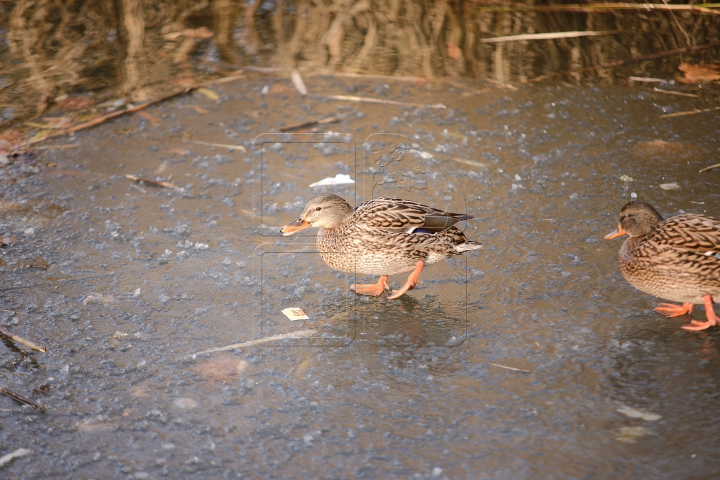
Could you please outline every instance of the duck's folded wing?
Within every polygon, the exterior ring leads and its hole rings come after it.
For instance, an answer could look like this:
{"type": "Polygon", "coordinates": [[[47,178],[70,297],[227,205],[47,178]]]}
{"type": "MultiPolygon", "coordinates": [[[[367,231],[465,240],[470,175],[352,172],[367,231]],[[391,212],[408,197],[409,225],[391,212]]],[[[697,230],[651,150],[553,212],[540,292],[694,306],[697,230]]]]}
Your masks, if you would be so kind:
{"type": "Polygon", "coordinates": [[[674,246],[666,245],[653,255],[652,264],[652,269],[667,275],[682,277],[691,277],[699,279],[703,282],[720,288],[720,254],[713,250],[698,249],[697,247],[690,248],[686,245],[682,246],[674,246]]]}
{"type": "Polygon", "coordinates": [[[377,198],[361,204],[357,207],[354,213],[356,226],[365,228],[402,231],[409,233],[438,233],[448,229],[460,221],[472,218],[472,216],[447,212],[411,201],[391,198],[377,198]]]}
{"type": "Polygon", "coordinates": [[[688,214],[669,218],[654,232],[649,240],[656,244],[678,249],[688,252],[693,252],[700,255],[717,257],[720,262],[720,220],[700,215],[688,214]]]}

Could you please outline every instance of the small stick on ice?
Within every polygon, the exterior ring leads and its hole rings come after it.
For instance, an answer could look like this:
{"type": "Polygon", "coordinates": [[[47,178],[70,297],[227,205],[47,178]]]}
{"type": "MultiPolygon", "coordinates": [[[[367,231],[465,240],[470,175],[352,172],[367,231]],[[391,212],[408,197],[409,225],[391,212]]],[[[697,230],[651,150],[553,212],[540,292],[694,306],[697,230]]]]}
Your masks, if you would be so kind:
{"type": "Polygon", "coordinates": [[[527,370],[511,367],[499,364],[497,364],[489,362],[489,364],[494,366],[510,370],[515,371],[517,371],[525,373],[532,373],[528,370],[527,370]]]}
{"type": "Polygon", "coordinates": [[[34,401],[14,392],[13,392],[6,388],[3,388],[0,392],[4,394],[9,396],[18,402],[32,406],[33,408],[41,410],[44,414],[46,411],[46,407],[34,401]]]}
{"type": "Polygon", "coordinates": [[[23,263],[14,269],[14,271],[21,269],[32,269],[34,268],[46,270],[52,266],[42,257],[38,257],[34,262],[23,263]]]}
{"type": "Polygon", "coordinates": [[[136,175],[131,175],[127,174],[125,177],[137,183],[141,182],[145,183],[149,185],[167,188],[171,188],[175,189],[179,188],[173,184],[169,182],[159,181],[154,180],[135,176],[136,175]]]}
{"type": "Polygon", "coordinates": [[[708,112],[720,110],[720,107],[711,107],[713,108],[702,109],[698,110],[686,111],[668,114],[662,115],[658,118],[667,118],[683,116],[691,115],[708,112]]]}
{"type": "Polygon", "coordinates": [[[38,345],[30,341],[18,336],[13,334],[2,327],[0,327],[0,334],[16,342],[24,345],[32,349],[37,350],[44,353],[46,352],[46,348],[38,345]]]}
{"type": "Polygon", "coordinates": [[[306,338],[318,333],[317,330],[309,329],[264,338],[236,344],[229,345],[203,351],[188,355],[185,357],[192,357],[208,353],[212,353],[259,345],[273,342],[279,340],[298,338],[306,338]]]}
{"type": "Polygon", "coordinates": [[[246,148],[241,145],[233,145],[216,143],[208,142],[193,140],[184,140],[188,143],[192,143],[200,145],[211,146],[221,148],[226,148],[232,150],[239,150],[246,153],[246,148]]]}
{"type": "Polygon", "coordinates": [[[699,98],[699,96],[700,95],[681,92],[666,90],[655,87],[653,89],[655,92],[673,95],[689,97],[694,98],[699,98]]]}
{"type": "Polygon", "coordinates": [[[671,80],[661,79],[662,78],[644,77],[630,76],[629,75],[628,80],[632,81],[648,83],[668,83],[668,84],[672,82],[671,80]]]}
{"type": "Polygon", "coordinates": [[[336,117],[329,117],[324,119],[315,121],[310,121],[285,127],[280,128],[279,131],[283,132],[316,126],[317,125],[321,125],[340,122],[342,118],[336,117]]]}
{"type": "Polygon", "coordinates": [[[10,462],[14,459],[24,456],[32,452],[31,450],[24,448],[20,448],[10,453],[0,457],[0,467],[1,467],[10,462]]]}
{"type": "Polygon", "coordinates": [[[447,107],[442,104],[420,104],[410,103],[366,97],[351,96],[343,95],[331,95],[325,98],[337,100],[365,103],[373,103],[390,105],[405,106],[421,108],[446,109],[447,107]]]}
{"type": "Polygon", "coordinates": [[[291,72],[291,80],[294,86],[299,93],[303,96],[307,95],[307,89],[301,75],[297,69],[293,69],[291,72]]]}
{"type": "Polygon", "coordinates": [[[706,167],[700,170],[699,173],[701,173],[708,170],[720,167],[720,163],[714,165],[707,167],[706,167]]]}

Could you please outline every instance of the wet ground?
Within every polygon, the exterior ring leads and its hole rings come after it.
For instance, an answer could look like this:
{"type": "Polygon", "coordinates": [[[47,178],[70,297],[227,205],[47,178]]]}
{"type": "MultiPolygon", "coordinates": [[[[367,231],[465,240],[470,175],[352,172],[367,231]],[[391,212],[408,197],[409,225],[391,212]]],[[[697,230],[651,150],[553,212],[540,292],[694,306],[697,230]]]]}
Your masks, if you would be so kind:
{"type": "MultiPolygon", "coordinates": [[[[720,216],[717,187],[720,169],[697,172],[717,162],[718,140],[713,130],[714,113],[660,120],[660,114],[703,108],[719,94],[710,87],[697,99],[654,92],[652,86],[604,87],[541,84],[512,90],[463,88],[439,81],[427,85],[313,76],[308,98],[300,98],[286,79],[258,78],[211,87],[220,98],[194,93],[95,128],[46,143],[64,147],[47,149],[2,168],[1,233],[14,239],[2,252],[1,325],[14,333],[47,346],[44,354],[4,341],[0,374],[3,386],[47,405],[47,414],[0,397],[0,454],[28,447],[32,452],[2,468],[4,478],[237,478],[436,478],[709,478],[720,474],[715,440],[720,436],[720,336],[717,328],[691,333],[680,328],[689,318],[666,319],[650,310],[658,300],[634,290],[621,278],[615,258],[621,243],[601,239],[616,226],[619,210],[634,194],[668,215],[685,211],[720,216]],[[311,195],[334,190],[352,203],[388,193],[475,215],[464,227],[467,237],[484,243],[483,249],[425,269],[420,286],[399,299],[357,297],[348,289],[355,276],[330,271],[315,252],[313,234],[281,237],[277,228],[296,218],[311,195]],[[327,94],[358,95],[418,104],[444,104],[447,109],[331,101],[327,94]],[[322,127],[325,134],[277,134],[282,126],[334,116],[342,121],[322,127]],[[306,336],[211,354],[192,355],[208,349],[295,332],[306,336]],[[358,182],[329,188],[308,185],[341,172],[358,182]],[[172,182],[178,189],[131,183],[127,174],[172,182]],[[280,312],[289,306],[303,309],[311,319],[292,322],[280,312]],[[245,146],[243,152],[193,142],[245,146]]],[[[390,285],[401,286],[406,276],[393,276],[390,285]]],[[[704,319],[702,306],[693,315],[704,319]]]]}

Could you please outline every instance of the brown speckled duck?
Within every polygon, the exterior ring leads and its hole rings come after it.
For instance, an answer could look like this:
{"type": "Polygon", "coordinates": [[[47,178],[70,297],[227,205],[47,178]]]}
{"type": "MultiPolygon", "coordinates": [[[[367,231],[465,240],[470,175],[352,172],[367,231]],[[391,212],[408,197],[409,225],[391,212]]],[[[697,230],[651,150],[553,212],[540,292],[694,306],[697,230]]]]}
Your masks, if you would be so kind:
{"type": "Polygon", "coordinates": [[[654,310],[669,317],[691,314],[694,304],[705,304],[707,322],[692,321],[691,325],[681,327],[687,330],[704,330],[719,323],[713,309],[714,300],[720,299],[720,220],[698,214],[683,214],[664,220],[651,205],[640,201],[632,201],[621,209],[618,229],[604,237],[608,239],[628,235],[619,253],[621,271],[626,280],[637,289],[660,298],[683,303],[682,306],[662,302],[654,310]]]}
{"type": "Polygon", "coordinates": [[[378,296],[389,288],[387,281],[389,275],[412,271],[402,288],[393,292],[389,299],[396,299],[419,284],[418,278],[425,264],[432,264],[467,251],[482,248],[479,243],[467,240],[463,232],[454,225],[473,216],[443,211],[411,201],[391,198],[378,198],[362,203],[354,209],[342,198],[334,194],[327,193],[312,197],[298,219],[282,228],[281,232],[287,236],[309,227],[320,227],[316,240],[319,253],[328,266],[339,271],[381,276],[377,284],[354,284],[350,288],[359,294],[378,296]]]}

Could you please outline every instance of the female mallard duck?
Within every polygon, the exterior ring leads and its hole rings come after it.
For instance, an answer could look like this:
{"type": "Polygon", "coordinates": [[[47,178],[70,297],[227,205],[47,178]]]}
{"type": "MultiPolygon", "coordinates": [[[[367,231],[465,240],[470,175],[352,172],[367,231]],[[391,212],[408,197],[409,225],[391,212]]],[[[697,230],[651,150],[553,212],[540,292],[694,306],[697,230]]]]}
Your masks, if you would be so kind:
{"type": "Polygon", "coordinates": [[[419,283],[418,278],[425,264],[432,264],[464,252],[480,248],[480,243],[469,241],[454,224],[473,216],[442,211],[412,201],[389,198],[378,198],[362,203],[354,209],[342,198],[334,194],[326,193],[311,198],[299,218],[281,229],[282,233],[287,236],[309,227],[320,227],[316,240],[319,253],[328,266],[339,271],[381,276],[377,284],[355,284],[350,288],[359,294],[378,296],[389,288],[387,281],[389,275],[412,271],[402,288],[391,293],[390,299],[398,298],[419,283]]]}
{"type": "Polygon", "coordinates": [[[666,303],[659,304],[654,310],[669,317],[673,317],[691,313],[694,304],[705,304],[707,322],[692,321],[692,325],[681,327],[687,330],[703,330],[719,323],[713,309],[713,299],[720,299],[720,220],[696,214],[685,214],[672,217],[664,221],[658,212],[649,204],[639,201],[633,201],[624,206],[621,211],[618,229],[607,235],[605,239],[628,235],[619,253],[621,271],[626,280],[637,289],[663,299],[683,303],[682,306],[666,303]]]}

